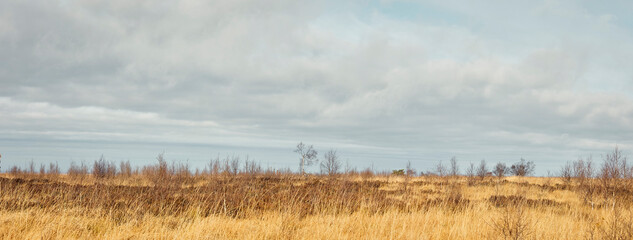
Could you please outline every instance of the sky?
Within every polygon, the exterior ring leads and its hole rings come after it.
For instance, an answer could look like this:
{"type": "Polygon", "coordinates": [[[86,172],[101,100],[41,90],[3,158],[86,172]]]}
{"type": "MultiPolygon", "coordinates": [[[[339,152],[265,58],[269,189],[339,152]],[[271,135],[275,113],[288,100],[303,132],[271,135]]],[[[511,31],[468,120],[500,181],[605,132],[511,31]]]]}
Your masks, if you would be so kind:
{"type": "Polygon", "coordinates": [[[164,1],[122,0],[50,0],[32,1],[0,0],[0,150],[2,171],[13,165],[25,166],[28,161],[69,165],[71,161],[92,161],[103,155],[111,161],[128,160],[137,165],[153,163],[157,154],[164,152],[168,161],[186,161],[199,168],[215,156],[240,155],[274,168],[298,168],[298,156],[292,152],[298,141],[313,145],[321,153],[336,148],[342,160],[359,169],[370,167],[379,170],[403,168],[409,160],[417,170],[430,170],[439,162],[455,156],[461,166],[480,161],[513,163],[522,158],[536,162],[537,176],[556,172],[565,162],[592,155],[597,162],[617,145],[629,156],[633,151],[633,3],[629,1],[398,1],[384,0],[370,1],[224,0],[210,1],[168,0],[164,1]]]}

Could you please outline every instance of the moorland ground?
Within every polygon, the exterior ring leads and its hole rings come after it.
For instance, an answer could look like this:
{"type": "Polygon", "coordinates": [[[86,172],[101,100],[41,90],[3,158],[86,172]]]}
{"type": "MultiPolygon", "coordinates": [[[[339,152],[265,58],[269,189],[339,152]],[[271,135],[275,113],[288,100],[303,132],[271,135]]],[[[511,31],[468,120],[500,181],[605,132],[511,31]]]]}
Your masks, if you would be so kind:
{"type": "Polygon", "coordinates": [[[275,171],[266,171],[244,164],[244,168],[226,164],[226,168],[192,172],[182,165],[168,166],[164,161],[156,165],[133,170],[125,162],[118,168],[112,163],[101,161],[91,167],[73,165],[67,174],[63,174],[53,165],[38,172],[16,168],[0,176],[0,239],[373,239],[633,239],[633,181],[625,172],[607,173],[608,163],[595,172],[590,165],[574,163],[562,177],[505,177],[468,175],[464,176],[438,175],[417,176],[353,171],[334,175],[304,175],[275,171]],[[585,174],[589,171],[601,174],[585,174]]]}

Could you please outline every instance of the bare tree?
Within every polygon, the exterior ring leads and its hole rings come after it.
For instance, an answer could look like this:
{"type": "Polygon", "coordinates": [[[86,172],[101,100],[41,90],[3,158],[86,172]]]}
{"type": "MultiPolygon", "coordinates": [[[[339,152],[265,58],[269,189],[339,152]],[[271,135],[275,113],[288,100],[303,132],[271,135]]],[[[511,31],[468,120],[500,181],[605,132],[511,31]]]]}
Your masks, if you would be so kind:
{"type": "Polygon", "coordinates": [[[308,146],[301,142],[295,147],[297,148],[293,151],[295,152],[299,154],[300,154],[300,170],[301,174],[305,174],[305,166],[309,166],[313,164],[317,159],[317,154],[318,154],[316,150],[314,150],[312,145],[308,146]]]}
{"type": "Polygon", "coordinates": [[[624,178],[627,174],[627,158],[623,155],[621,150],[616,146],[613,152],[610,153],[605,156],[601,171],[602,177],[611,178],[611,179],[624,178]]]}
{"type": "Polygon", "coordinates": [[[494,168],[493,173],[496,176],[500,178],[504,177],[508,171],[508,169],[505,163],[497,163],[494,168]]]}
{"type": "Polygon", "coordinates": [[[476,175],[481,179],[485,178],[485,177],[488,173],[488,168],[487,168],[485,160],[482,160],[477,168],[476,175]]]}
{"type": "Polygon", "coordinates": [[[454,177],[455,176],[459,175],[459,168],[457,164],[457,160],[455,156],[453,156],[450,161],[450,175],[454,177]]]}
{"type": "Polygon", "coordinates": [[[331,176],[337,175],[340,170],[341,166],[341,161],[340,163],[339,157],[336,150],[332,149],[325,153],[324,157],[324,161],[320,163],[321,171],[325,173],[326,173],[331,176]]]}
{"type": "Polygon", "coordinates": [[[620,180],[626,178],[630,178],[630,170],[627,164],[627,158],[623,155],[621,150],[616,146],[614,150],[610,153],[604,156],[604,160],[601,168],[599,176],[605,187],[613,187],[619,184],[620,180]]]}
{"type": "Polygon", "coordinates": [[[534,172],[535,166],[534,162],[532,161],[527,161],[523,158],[521,158],[519,162],[516,163],[511,166],[510,171],[513,175],[518,176],[526,176],[530,175],[534,172]]]}

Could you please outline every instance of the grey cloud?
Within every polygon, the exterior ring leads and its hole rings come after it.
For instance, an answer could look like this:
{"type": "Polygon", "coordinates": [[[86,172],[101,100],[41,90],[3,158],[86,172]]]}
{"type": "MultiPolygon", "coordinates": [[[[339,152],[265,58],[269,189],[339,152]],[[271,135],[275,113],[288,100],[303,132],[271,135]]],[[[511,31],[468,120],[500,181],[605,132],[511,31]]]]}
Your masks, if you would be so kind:
{"type": "Polygon", "coordinates": [[[120,140],[154,138],[168,141],[221,142],[220,138],[231,138],[232,144],[261,144],[272,138],[284,143],[300,139],[315,139],[324,142],[414,151],[421,146],[441,152],[491,152],[499,146],[540,151],[580,152],[616,143],[631,144],[633,109],[632,96],[621,90],[594,92],[595,85],[622,86],[633,76],[628,58],[633,54],[630,32],[599,14],[594,16],[571,2],[558,5],[535,3],[520,6],[503,4],[492,9],[447,1],[432,3],[474,21],[452,25],[417,19],[396,19],[363,5],[292,1],[169,1],[158,3],[151,1],[7,1],[0,4],[0,111],[3,115],[0,131],[17,136],[53,135],[120,140]],[[525,12],[511,13],[514,8],[526,8],[525,12]],[[602,75],[617,76],[603,80],[602,75]],[[364,11],[368,13],[361,17],[355,15],[364,11]]]}

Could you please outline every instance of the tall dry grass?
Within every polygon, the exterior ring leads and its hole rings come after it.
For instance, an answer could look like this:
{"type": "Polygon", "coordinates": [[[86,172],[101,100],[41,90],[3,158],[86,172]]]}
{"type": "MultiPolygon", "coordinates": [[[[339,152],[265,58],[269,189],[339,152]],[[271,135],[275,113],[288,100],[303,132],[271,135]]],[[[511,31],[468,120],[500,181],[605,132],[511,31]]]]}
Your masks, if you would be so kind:
{"type": "Polygon", "coordinates": [[[15,168],[0,177],[0,239],[7,239],[237,239],[631,239],[633,235],[633,208],[630,169],[620,156],[611,154],[597,172],[589,161],[571,163],[570,174],[559,178],[484,176],[475,177],[473,168],[464,177],[455,174],[415,176],[409,172],[403,175],[377,174],[368,169],[361,172],[350,170],[345,174],[307,175],[261,168],[256,162],[234,156],[214,159],[205,170],[191,172],[187,163],[167,163],[162,155],[157,158],[158,164],[133,169],[127,161],[118,165],[100,158],[89,170],[86,164],[72,164],[68,174],[60,174],[58,166],[50,166],[39,172],[15,168]]]}

